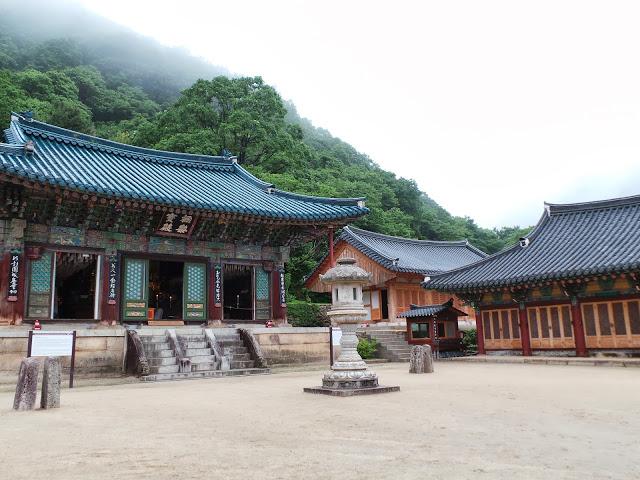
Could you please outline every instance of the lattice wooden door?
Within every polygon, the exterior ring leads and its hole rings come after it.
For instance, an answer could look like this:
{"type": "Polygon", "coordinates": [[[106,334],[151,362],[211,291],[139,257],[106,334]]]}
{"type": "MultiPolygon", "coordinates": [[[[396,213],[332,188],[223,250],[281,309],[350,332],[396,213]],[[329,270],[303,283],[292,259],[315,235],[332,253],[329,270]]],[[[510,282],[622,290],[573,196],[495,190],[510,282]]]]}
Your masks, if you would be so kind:
{"type": "Polygon", "coordinates": [[[207,271],[206,264],[202,263],[184,263],[184,282],[183,286],[184,296],[184,320],[191,320],[206,319],[207,291],[207,286],[206,275],[207,271]]]}
{"type": "Polygon", "coordinates": [[[125,258],[124,261],[123,296],[123,316],[124,320],[133,320],[140,321],[147,318],[148,304],[148,277],[149,271],[148,264],[148,260],[125,258]]]}

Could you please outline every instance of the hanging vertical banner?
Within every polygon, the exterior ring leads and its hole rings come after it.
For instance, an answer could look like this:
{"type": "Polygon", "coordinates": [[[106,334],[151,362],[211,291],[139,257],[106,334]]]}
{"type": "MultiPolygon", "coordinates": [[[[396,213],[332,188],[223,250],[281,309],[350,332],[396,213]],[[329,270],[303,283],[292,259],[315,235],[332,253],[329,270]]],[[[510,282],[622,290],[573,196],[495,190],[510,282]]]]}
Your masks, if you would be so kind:
{"type": "Polygon", "coordinates": [[[108,278],[108,304],[116,304],[117,298],[118,269],[118,259],[117,255],[113,255],[109,257],[108,278]]]}
{"type": "Polygon", "coordinates": [[[13,302],[18,301],[18,293],[20,269],[20,257],[19,253],[10,253],[9,269],[8,290],[8,296],[7,300],[13,302]]]}
{"type": "Polygon", "coordinates": [[[284,269],[280,269],[278,273],[279,275],[279,285],[280,303],[281,307],[286,307],[286,293],[285,274],[284,269]]]}
{"type": "Polygon", "coordinates": [[[222,304],[222,266],[218,264],[214,268],[214,305],[219,308],[222,304]]]}

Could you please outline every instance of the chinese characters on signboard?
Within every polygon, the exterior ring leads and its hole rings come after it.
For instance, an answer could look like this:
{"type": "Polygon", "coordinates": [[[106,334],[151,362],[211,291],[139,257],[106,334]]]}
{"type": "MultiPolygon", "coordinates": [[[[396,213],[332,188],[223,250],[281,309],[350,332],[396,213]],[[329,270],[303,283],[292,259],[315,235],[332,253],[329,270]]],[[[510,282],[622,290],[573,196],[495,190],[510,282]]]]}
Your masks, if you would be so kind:
{"type": "Polygon", "coordinates": [[[157,233],[166,235],[185,236],[185,237],[189,235],[195,223],[195,217],[192,215],[173,213],[170,212],[165,214],[159,227],[157,233]]]}
{"type": "Polygon", "coordinates": [[[279,283],[280,305],[283,307],[287,306],[286,305],[286,293],[285,274],[284,269],[278,271],[279,277],[279,283]]]}
{"type": "Polygon", "coordinates": [[[20,255],[16,253],[12,253],[10,257],[9,268],[8,295],[8,301],[14,302],[18,300],[18,291],[20,270],[20,255]]]}
{"type": "Polygon", "coordinates": [[[222,265],[215,265],[214,272],[214,303],[216,307],[220,307],[222,304],[222,265]]]}
{"type": "Polygon", "coordinates": [[[108,304],[115,304],[117,297],[118,268],[118,257],[114,255],[109,257],[108,288],[108,304]]]}

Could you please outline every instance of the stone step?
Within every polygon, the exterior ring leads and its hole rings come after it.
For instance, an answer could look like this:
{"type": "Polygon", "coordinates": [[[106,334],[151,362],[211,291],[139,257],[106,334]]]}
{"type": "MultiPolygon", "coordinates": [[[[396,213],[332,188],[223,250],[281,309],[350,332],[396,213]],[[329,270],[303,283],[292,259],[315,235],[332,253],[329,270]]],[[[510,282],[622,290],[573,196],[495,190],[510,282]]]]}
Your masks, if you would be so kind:
{"type": "Polygon", "coordinates": [[[179,371],[179,365],[175,364],[176,365],[156,366],[150,366],[150,369],[149,367],[151,373],[159,374],[172,373],[178,373],[179,371]]]}
{"type": "Polygon", "coordinates": [[[172,357],[168,356],[167,357],[149,358],[147,359],[150,366],[160,366],[173,365],[177,362],[175,357],[171,356],[172,357]]]}
{"type": "Polygon", "coordinates": [[[184,352],[185,356],[189,357],[206,355],[210,355],[213,353],[212,352],[211,348],[206,347],[208,348],[203,348],[185,349],[184,352]]]}
{"type": "Polygon", "coordinates": [[[174,354],[173,350],[169,349],[159,350],[153,350],[149,351],[145,349],[145,354],[148,359],[153,358],[161,358],[172,357],[175,355],[174,354]]]}
{"type": "Polygon", "coordinates": [[[231,360],[230,363],[230,368],[233,369],[240,369],[253,368],[254,366],[254,361],[250,360],[246,360],[240,361],[231,360]]]}
{"type": "Polygon", "coordinates": [[[208,348],[208,343],[205,341],[190,341],[182,344],[183,349],[199,349],[208,348]]]}
{"type": "Polygon", "coordinates": [[[227,355],[230,354],[243,354],[248,352],[247,348],[243,346],[234,346],[228,347],[230,346],[227,346],[223,347],[223,354],[227,355]]]}
{"type": "Polygon", "coordinates": [[[230,360],[232,361],[236,361],[251,360],[251,357],[249,353],[233,353],[235,354],[230,354],[230,360]]]}
{"type": "Polygon", "coordinates": [[[215,362],[211,361],[213,362],[205,362],[193,364],[192,362],[191,369],[192,372],[207,371],[211,371],[215,370],[215,362]]]}
{"type": "Polygon", "coordinates": [[[168,342],[167,343],[166,340],[163,342],[147,343],[143,345],[145,351],[149,351],[166,350],[171,348],[168,342]]]}
{"type": "Polygon", "coordinates": [[[167,341],[167,339],[165,335],[159,336],[154,336],[156,335],[152,336],[140,336],[140,338],[143,344],[158,343],[162,343],[167,341]]]}
{"type": "Polygon", "coordinates": [[[215,357],[212,355],[198,355],[200,356],[196,356],[190,357],[190,362],[191,360],[192,365],[195,364],[204,363],[215,362],[215,357]]]}
{"type": "Polygon", "coordinates": [[[247,369],[225,370],[208,370],[185,373],[176,373],[152,374],[141,377],[141,380],[146,382],[176,380],[183,380],[205,378],[217,378],[229,376],[263,375],[271,373],[269,368],[249,368],[247,369]]]}
{"type": "Polygon", "coordinates": [[[182,342],[202,342],[206,341],[204,334],[200,335],[178,335],[178,339],[182,342]]]}
{"type": "Polygon", "coordinates": [[[220,343],[242,343],[239,335],[232,336],[228,335],[224,336],[216,336],[216,340],[220,343]]]}

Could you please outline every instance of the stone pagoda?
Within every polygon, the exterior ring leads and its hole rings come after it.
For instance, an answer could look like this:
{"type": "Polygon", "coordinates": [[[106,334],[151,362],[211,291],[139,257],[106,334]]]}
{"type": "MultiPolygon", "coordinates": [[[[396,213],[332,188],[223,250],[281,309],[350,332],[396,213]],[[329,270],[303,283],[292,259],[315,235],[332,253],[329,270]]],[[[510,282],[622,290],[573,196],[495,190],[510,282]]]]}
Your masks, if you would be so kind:
{"type": "Polygon", "coordinates": [[[342,334],[340,343],[341,351],[338,358],[331,367],[331,371],[325,374],[321,386],[317,387],[304,388],[304,392],[337,396],[347,396],[390,392],[399,390],[399,386],[387,387],[379,385],[377,375],[369,369],[357,351],[358,339],[356,335],[356,327],[365,320],[367,313],[363,306],[362,293],[363,285],[369,283],[372,275],[355,265],[355,259],[349,258],[338,259],[338,265],[332,268],[324,275],[320,276],[322,282],[331,286],[332,308],[327,314],[331,320],[332,326],[341,328],[342,334]]]}

